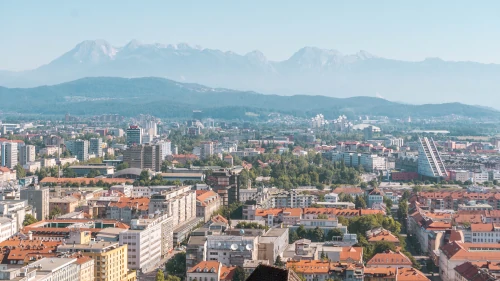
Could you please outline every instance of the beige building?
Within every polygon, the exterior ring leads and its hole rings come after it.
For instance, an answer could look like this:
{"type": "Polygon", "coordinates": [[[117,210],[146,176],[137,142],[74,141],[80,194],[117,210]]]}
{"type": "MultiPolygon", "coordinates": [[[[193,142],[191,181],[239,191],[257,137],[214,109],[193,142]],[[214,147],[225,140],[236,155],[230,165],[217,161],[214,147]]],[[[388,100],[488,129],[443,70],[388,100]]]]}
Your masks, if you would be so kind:
{"type": "Polygon", "coordinates": [[[199,190],[195,192],[197,193],[196,202],[196,217],[203,217],[205,222],[209,220],[212,214],[220,208],[222,204],[222,201],[219,195],[213,191],[199,190]]]}
{"type": "Polygon", "coordinates": [[[225,266],[221,263],[217,261],[202,261],[187,271],[187,281],[200,281],[204,280],[217,281],[228,281],[232,280],[233,272],[236,267],[232,266],[225,266]]]}
{"type": "Polygon", "coordinates": [[[49,202],[49,213],[53,211],[56,207],[57,208],[61,211],[61,214],[67,214],[75,211],[75,210],[79,205],[79,200],[72,196],[65,196],[67,197],[57,198],[51,198],[49,202]]]}
{"type": "Polygon", "coordinates": [[[153,194],[150,199],[149,210],[149,214],[154,214],[157,212],[164,212],[173,218],[173,227],[175,227],[191,220],[196,217],[196,193],[192,190],[190,186],[185,186],[181,187],[173,187],[171,190],[163,191],[158,194],[153,194]]]}

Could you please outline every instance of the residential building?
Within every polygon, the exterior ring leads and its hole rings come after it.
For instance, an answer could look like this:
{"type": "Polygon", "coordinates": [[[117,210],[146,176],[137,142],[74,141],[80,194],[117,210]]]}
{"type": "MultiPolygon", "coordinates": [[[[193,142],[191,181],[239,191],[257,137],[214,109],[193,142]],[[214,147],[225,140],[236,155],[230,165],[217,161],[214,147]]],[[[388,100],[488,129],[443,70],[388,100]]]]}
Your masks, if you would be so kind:
{"type": "Polygon", "coordinates": [[[23,145],[25,146],[21,146],[19,150],[19,160],[20,164],[24,166],[25,165],[28,163],[33,162],[36,160],[36,156],[35,147],[34,145],[23,145]]]}
{"type": "Polygon", "coordinates": [[[115,202],[110,202],[106,209],[106,219],[112,219],[122,221],[129,224],[132,220],[140,218],[148,215],[149,206],[150,200],[149,198],[137,198],[125,197],[121,197],[115,202]]]}
{"type": "Polygon", "coordinates": [[[97,157],[103,157],[103,146],[102,139],[100,138],[91,138],[89,141],[89,154],[92,154],[96,156],[97,157]]]}
{"type": "Polygon", "coordinates": [[[498,280],[498,276],[492,273],[488,270],[485,270],[477,265],[470,262],[466,262],[460,265],[459,265],[454,268],[455,272],[455,280],[460,281],[473,281],[471,280],[480,281],[491,281],[498,280]]]}
{"type": "Polygon", "coordinates": [[[89,153],[88,155],[89,147],[89,141],[87,140],[83,140],[79,139],[77,140],[68,141],[65,143],[66,147],[71,153],[73,155],[79,160],[77,161],[83,162],[87,161],[89,158],[89,153]]]}
{"type": "Polygon", "coordinates": [[[49,204],[49,213],[57,209],[61,211],[60,215],[66,214],[74,212],[76,208],[80,205],[81,202],[76,198],[73,196],[65,196],[67,197],[51,198],[50,197],[49,204]]]}
{"type": "Polygon", "coordinates": [[[290,261],[286,262],[286,268],[290,269],[299,274],[303,275],[306,281],[325,281],[330,278],[330,273],[333,268],[333,264],[329,261],[317,260],[301,260],[299,261],[290,261]]]}
{"type": "Polygon", "coordinates": [[[377,188],[375,188],[370,192],[368,193],[368,197],[367,204],[368,208],[373,208],[371,207],[375,204],[379,204],[384,202],[384,192],[381,190],[377,188]]]}
{"type": "Polygon", "coordinates": [[[159,264],[160,260],[167,256],[169,250],[173,248],[172,225],[172,218],[165,214],[163,215],[159,214],[156,216],[152,216],[146,219],[133,219],[130,224],[131,228],[127,231],[119,233],[119,237],[120,245],[128,244],[128,266],[132,269],[147,271],[157,267],[159,264]]]}
{"type": "Polygon", "coordinates": [[[59,245],[57,251],[62,253],[67,252],[73,253],[76,252],[81,252],[84,256],[88,256],[94,260],[94,281],[120,281],[125,280],[130,281],[135,280],[135,272],[128,272],[128,264],[127,245],[120,246],[118,242],[92,241],[90,237],[90,232],[86,231],[72,231],[65,245],[59,245]]]}
{"type": "Polygon", "coordinates": [[[77,262],[77,258],[44,258],[33,262],[29,266],[36,269],[36,279],[43,280],[73,281],[79,280],[80,276],[80,267],[77,262]]]}
{"type": "Polygon", "coordinates": [[[6,167],[12,169],[17,165],[18,161],[17,162],[18,156],[18,144],[14,142],[0,142],[1,153],[0,158],[1,156],[1,165],[2,167],[6,167]]]}
{"type": "Polygon", "coordinates": [[[139,145],[142,144],[142,130],[140,127],[131,125],[127,130],[126,132],[127,136],[127,146],[139,145]]]}
{"type": "Polygon", "coordinates": [[[203,217],[205,222],[209,220],[213,213],[218,210],[222,205],[222,201],[219,195],[212,191],[204,190],[195,191],[197,196],[196,199],[197,200],[196,205],[196,217],[203,217]]]}
{"type": "Polygon", "coordinates": [[[214,142],[210,141],[205,141],[200,143],[201,150],[200,153],[200,158],[202,159],[206,159],[213,155],[214,153],[214,142]]]}
{"type": "Polygon", "coordinates": [[[381,241],[385,241],[395,245],[395,246],[399,246],[400,244],[399,238],[397,237],[389,231],[381,227],[377,227],[379,228],[376,228],[366,232],[366,237],[369,243],[376,243],[381,241]]]}
{"type": "Polygon", "coordinates": [[[173,217],[173,226],[174,228],[181,224],[187,222],[196,217],[196,193],[192,190],[190,186],[182,186],[184,187],[175,188],[167,191],[163,191],[157,194],[153,194],[150,199],[149,210],[148,209],[149,214],[154,214],[157,212],[165,212],[173,217]]]}
{"type": "Polygon", "coordinates": [[[186,281],[204,280],[217,281],[231,281],[233,276],[234,271],[236,267],[234,266],[224,266],[221,262],[215,261],[203,261],[190,268],[187,272],[187,277],[186,281]]]}
{"type": "Polygon", "coordinates": [[[27,200],[28,204],[34,207],[36,213],[36,217],[38,221],[48,218],[49,214],[49,188],[42,187],[38,186],[29,186],[20,190],[20,200],[27,200]]]}
{"type": "Polygon", "coordinates": [[[418,173],[423,176],[434,179],[443,179],[448,177],[446,168],[438,150],[436,144],[433,139],[428,139],[427,137],[419,138],[418,173]]]}
{"type": "Polygon", "coordinates": [[[384,268],[390,267],[394,267],[398,268],[403,267],[412,268],[412,262],[407,256],[400,252],[395,252],[388,250],[386,252],[375,254],[366,264],[367,267],[380,267],[384,268]]]}
{"type": "Polygon", "coordinates": [[[14,235],[16,232],[17,234],[18,229],[16,224],[17,220],[6,217],[0,217],[0,242],[2,242],[8,239],[14,235]]]}

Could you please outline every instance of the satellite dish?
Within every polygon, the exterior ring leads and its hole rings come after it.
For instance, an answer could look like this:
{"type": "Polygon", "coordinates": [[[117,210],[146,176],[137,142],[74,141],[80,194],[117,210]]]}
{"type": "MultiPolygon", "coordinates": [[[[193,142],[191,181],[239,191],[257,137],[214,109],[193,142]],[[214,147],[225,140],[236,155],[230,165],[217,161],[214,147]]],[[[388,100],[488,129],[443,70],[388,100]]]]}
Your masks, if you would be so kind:
{"type": "Polygon", "coordinates": [[[222,245],[219,241],[218,246],[220,247],[222,245]]]}
{"type": "Polygon", "coordinates": [[[238,249],[238,245],[236,244],[232,244],[230,247],[230,249],[234,251],[238,249]]]}
{"type": "Polygon", "coordinates": [[[240,229],[240,235],[246,234],[245,233],[244,229],[240,229]]]}
{"type": "Polygon", "coordinates": [[[250,244],[248,244],[245,246],[246,250],[250,250],[249,251],[253,249],[253,246],[250,244]]]}

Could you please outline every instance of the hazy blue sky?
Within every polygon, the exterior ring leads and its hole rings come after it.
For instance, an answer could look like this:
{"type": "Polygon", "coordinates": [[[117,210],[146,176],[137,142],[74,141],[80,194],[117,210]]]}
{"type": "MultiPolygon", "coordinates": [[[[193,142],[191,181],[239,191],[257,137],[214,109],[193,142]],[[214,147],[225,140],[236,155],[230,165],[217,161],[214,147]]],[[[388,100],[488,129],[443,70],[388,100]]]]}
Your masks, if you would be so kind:
{"type": "Polygon", "coordinates": [[[0,1],[0,69],[20,70],[33,68],[46,63],[72,48],[79,42],[89,39],[104,39],[116,46],[123,45],[132,39],[137,39],[145,43],[183,43],[244,53],[257,49],[262,51],[270,60],[284,60],[304,45],[338,50],[345,53],[353,53],[362,49],[379,56],[405,60],[421,60],[427,57],[440,57],[447,60],[467,60],[500,64],[500,1],[399,1],[368,0],[364,1],[281,1],[275,0],[255,1],[186,1],[103,1],[0,1]]]}

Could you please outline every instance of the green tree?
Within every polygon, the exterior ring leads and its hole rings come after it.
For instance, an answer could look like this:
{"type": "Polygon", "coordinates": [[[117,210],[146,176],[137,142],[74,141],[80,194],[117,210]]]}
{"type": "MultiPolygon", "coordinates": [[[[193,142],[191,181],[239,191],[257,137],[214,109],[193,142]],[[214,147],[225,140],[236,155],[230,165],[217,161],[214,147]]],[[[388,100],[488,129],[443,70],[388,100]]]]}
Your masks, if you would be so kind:
{"type": "Polygon", "coordinates": [[[384,203],[389,210],[392,208],[393,204],[392,200],[389,198],[384,196],[383,200],[384,202],[384,203]]]}
{"type": "Polygon", "coordinates": [[[329,230],[325,238],[325,241],[332,241],[333,239],[333,237],[343,237],[343,234],[341,230],[337,228],[329,230]]]}
{"type": "Polygon", "coordinates": [[[324,231],[318,227],[317,227],[312,231],[311,236],[311,241],[314,242],[323,242],[324,240],[324,231]]]}
{"type": "Polygon", "coordinates": [[[164,279],[166,281],[181,281],[181,278],[180,278],[176,276],[171,275],[167,275],[164,279]]]}
{"type": "Polygon", "coordinates": [[[369,185],[365,182],[361,182],[360,185],[360,186],[362,189],[366,189],[368,186],[369,185]]]}
{"type": "Polygon", "coordinates": [[[279,254],[276,258],[274,265],[279,267],[283,267],[285,264],[282,260],[280,255],[279,254]]]}
{"type": "Polygon", "coordinates": [[[234,271],[232,281],[245,281],[245,273],[243,268],[239,266],[237,266],[234,271]]]}
{"type": "Polygon", "coordinates": [[[296,232],[299,238],[302,239],[307,237],[307,231],[303,225],[300,225],[296,232]]]}
{"type": "Polygon", "coordinates": [[[364,198],[361,196],[357,196],[355,200],[355,208],[358,209],[366,209],[367,207],[367,205],[364,198]]]}
{"type": "Polygon", "coordinates": [[[73,178],[77,177],[77,175],[74,170],[68,167],[65,167],[63,170],[63,176],[69,178],[73,178]]]}
{"type": "Polygon", "coordinates": [[[19,162],[14,168],[15,172],[16,170],[16,175],[17,179],[20,179],[26,177],[26,171],[19,162]]]}
{"type": "Polygon", "coordinates": [[[123,162],[125,163],[118,164],[116,168],[117,171],[122,170],[129,168],[129,164],[127,162],[123,162]]]}
{"type": "Polygon", "coordinates": [[[99,170],[95,169],[91,169],[87,175],[87,178],[94,178],[98,176],[100,176],[100,174],[99,170]]]}
{"type": "Polygon", "coordinates": [[[62,210],[57,206],[56,206],[50,211],[49,216],[50,220],[51,219],[55,218],[60,215],[62,214],[62,210]]]}
{"type": "Polygon", "coordinates": [[[38,222],[38,221],[35,217],[30,214],[26,214],[24,219],[23,222],[23,226],[27,226],[32,224],[38,222]]]}
{"type": "Polygon", "coordinates": [[[401,200],[408,200],[410,198],[411,194],[412,193],[408,190],[405,190],[402,195],[401,200]]]}
{"type": "Polygon", "coordinates": [[[403,223],[406,221],[408,214],[408,202],[405,200],[401,200],[398,205],[398,209],[397,214],[399,222],[403,223]]]}
{"type": "Polygon", "coordinates": [[[162,270],[160,270],[162,269],[158,270],[155,278],[155,281],[165,281],[164,274],[162,270]]]}
{"type": "Polygon", "coordinates": [[[296,241],[300,239],[300,237],[298,236],[296,231],[292,230],[290,230],[289,233],[289,242],[290,244],[295,242],[296,241]]]}
{"type": "Polygon", "coordinates": [[[328,216],[325,214],[318,214],[317,219],[328,219],[328,216]]]}
{"type": "Polygon", "coordinates": [[[185,252],[181,252],[176,254],[165,264],[165,266],[166,272],[170,275],[175,275],[175,276],[183,278],[186,272],[186,254],[185,252]]]}

